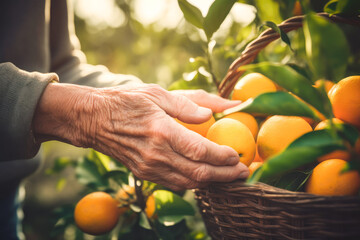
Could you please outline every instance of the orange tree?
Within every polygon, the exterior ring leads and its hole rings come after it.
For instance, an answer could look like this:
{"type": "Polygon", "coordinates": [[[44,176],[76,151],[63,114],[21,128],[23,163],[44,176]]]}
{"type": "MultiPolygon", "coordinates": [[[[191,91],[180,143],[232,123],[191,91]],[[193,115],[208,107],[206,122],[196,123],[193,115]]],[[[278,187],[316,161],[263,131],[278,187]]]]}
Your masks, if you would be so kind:
{"type": "MultiPolygon", "coordinates": [[[[312,9],[351,16],[359,14],[359,1],[333,0],[319,7],[318,4],[326,1],[304,1],[218,0],[214,1],[205,16],[193,5],[185,0],[177,0],[188,24],[186,34],[197,35],[196,46],[203,46],[202,55],[192,57],[187,65],[182,79],[173,82],[167,89],[192,89],[201,88],[214,93],[232,61],[238,56],[248,43],[252,40],[265,28],[271,28],[280,34],[281,40],[270,45],[259,54],[253,63],[239,68],[247,73],[257,72],[272,80],[276,88],[251,97],[236,107],[214,116],[216,120],[236,112],[245,112],[254,115],[258,123],[262,123],[267,116],[278,115],[303,117],[313,126],[327,118],[330,122],[327,127],[316,131],[305,131],[287,146],[261,163],[248,180],[250,184],[259,181],[290,190],[303,190],[319,158],[337,150],[346,151],[351,155],[350,160],[342,167],[342,171],[360,170],[358,144],[359,146],[358,122],[348,122],[346,118],[338,117],[344,122],[336,123],[331,120],[337,116],[336,110],[337,104],[328,97],[325,83],[329,81],[336,84],[345,77],[359,74],[360,57],[358,44],[353,44],[354,34],[353,28],[346,26],[340,27],[326,19],[315,14],[312,9]],[[235,4],[246,4],[257,11],[253,19],[245,25],[234,21],[225,35],[216,33],[235,4]],[[302,29],[286,34],[275,25],[300,12],[305,13],[302,29]]],[[[70,165],[75,168],[78,181],[87,186],[85,194],[100,191],[109,193],[117,202],[119,220],[108,236],[115,236],[119,239],[206,239],[205,233],[194,232],[186,221],[186,216],[192,216],[196,213],[192,206],[182,197],[185,192],[175,193],[153,183],[136,179],[123,165],[103,154],[94,151],[78,161],[62,158],[57,160],[52,171],[57,172],[70,165]]],[[[62,232],[69,226],[75,224],[73,217],[74,206],[59,209],[60,218],[53,233],[62,232]]],[[[360,92],[351,88],[355,93],[344,95],[353,96],[354,106],[350,111],[358,113],[360,92]]],[[[256,136],[257,130],[248,133],[249,138],[256,136]]],[[[81,237],[82,232],[77,229],[77,235],[81,237]]]]}

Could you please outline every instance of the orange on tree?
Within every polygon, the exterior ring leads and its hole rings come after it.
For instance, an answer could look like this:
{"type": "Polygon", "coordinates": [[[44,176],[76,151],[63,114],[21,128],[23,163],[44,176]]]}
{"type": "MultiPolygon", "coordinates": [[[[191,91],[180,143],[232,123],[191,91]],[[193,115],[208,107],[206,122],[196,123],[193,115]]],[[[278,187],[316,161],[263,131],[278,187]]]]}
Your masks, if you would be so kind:
{"type": "Polygon", "coordinates": [[[284,116],[276,115],[269,118],[264,122],[259,131],[257,138],[257,146],[259,155],[264,161],[278,153],[282,151],[292,142],[299,137],[308,132],[312,131],[312,128],[303,118],[294,116],[284,116]]]}
{"type": "Polygon", "coordinates": [[[344,196],[355,195],[359,192],[360,188],[360,175],[358,171],[354,170],[346,172],[341,173],[347,162],[341,159],[330,159],[324,161],[320,163],[314,168],[312,173],[307,183],[305,188],[306,192],[313,194],[319,195],[334,196],[344,196]]]}
{"type": "MultiPolygon", "coordinates": [[[[348,161],[349,160],[351,156],[350,152],[343,150],[336,150],[334,151],[329,153],[325,155],[318,158],[318,161],[321,162],[325,160],[332,159],[342,159],[346,161],[348,161]]],[[[329,119],[327,119],[322,121],[315,127],[314,131],[315,130],[319,130],[327,128],[329,128],[331,123],[329,119]]],[[[333,123],[344,123],[340,119],[334,118],[332,120],[333,123]]]]}
{"type": "Polygon", "coordinates": [[[335,117],[347,123],[351,124],[360,129],[360,76],[351,76],[341,80],[336,84],[333,87],[328,94],[330,99],[335,117]]]}
{"type": "Polygon", "coordinates": [[[277,87],[276,86],[270,79],[263,75],[259,73],[251,73],[246,75],[238,81],[234,88],[232,96],[233,101],[234,100],[238,100],[245,101],[250,98],[253,98],[263,93],[268,92],[273,92],[277,91],[277,87]]]}
{"type": "Polygon", "coordinates": [[[156,218],[156,213],[155,215],[156,209],[156,203],[154,195],[151,195],[147,198],[146,203],[145,212],[146,216],[150,219],[156,218]]]}
{"type": "Polygon", "coordinates": [[[253,136],[250,130],[242,123],[236,120],[228,118],[223,118],[214,123],[210,128],[207,134],[207,138],[212,141],[220,145],[225,145],[233,148],[239,155],[239,161],[248,166],[250,165],[254,158],[255,154],[255,141],[253,136]]]}
{"type": "Polygon", "coordinates": [[[135,199],[136,198],[135,193],[135,188],[131,186],[125,185],[120,189],[118,190],[115,196],[116,201],[118,202],[119,208],[119,214],[120,216],[124,214],[129,208],[129,204],[131,204],[131,201],[135,199]]]}
{"type": "Polygon", "coordinates": [[[185,123],[177,119],[175,119],[176,121],[188,129],[198,133],[204,137],[206,137],[207,132],[211,125],[215,123],[215,120],[213,116],[210,116],[212,117],[208,120],[202,123],[198,124],[193,124],[185,123]]]}
{"type": "Polygon", "coordinates": [[[225,116],[224,118],[229,118],[237,120],[241,122],[247,126],[255,138],[258,132],[258,124],[256,120],[251,114],[243,112],[236,112],[225,116]]]}
{"type": "Polygon", "coordinates": [[[118,210],[117,201],[111,197],[108,193],[102,192],[94,192],[87,195],[80,200],[75,207],[74,216],[76,224],[83,232],[93,235],[99,235],[104,234],[110,231],[115,227],[117,223],[119,218],[119,214],[118,210]]]}

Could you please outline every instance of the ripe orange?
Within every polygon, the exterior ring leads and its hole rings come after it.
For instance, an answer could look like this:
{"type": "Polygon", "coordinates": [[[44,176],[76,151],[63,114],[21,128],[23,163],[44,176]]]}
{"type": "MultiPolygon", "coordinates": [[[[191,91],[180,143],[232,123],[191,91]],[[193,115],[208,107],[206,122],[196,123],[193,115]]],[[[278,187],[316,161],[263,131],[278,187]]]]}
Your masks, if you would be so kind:
{"type": "Polygon", "coordinates": [[[337,84],[333,86],[329,93],[329,98],[332,104],[333,110],[335,117],[340,119],[359,128],[360,128],[360,76],[351,76],[341,80],[337,84]]]}
{"type": "Polygon", "coordinates": [[[118,202],[120,206],[118,211],[120,216],[124,214],[129,208],[129,206],[127,205],[131,204],[131,201],[136,198],[135,193],[135,189],[136,188],[126,185],[117,191],[115,198],[118,202]]]}
{"type": "Polygon", "coordinates": [[[284,150],[289,144],[302,135],[313,130],[311,127],[304,119],[300,117],[290,116],[281,116],[277,115],[269,118],[264,122],[260,129],[258,134],[257,141],[258,152],[260,156],[264,161],[270,157],[284,150]]]}
{"type": "Polygon", "coordinates": [[[237,84],[235,85],[232,97],[233,100],[238,100],[245,101],[250,98],[254,98],[260,94],[267,92],[274,92],[277,90],[276,86],[270,79],[263,75],[259,73],[250,73],[241,78],[237,84]]]}
{"type": "Polygon", "coordinates": [[[146,205],[145,212],[146,216],[150,219],[152,218],[156,218],[156,213],[155,215],[156,208],[156,204],[154,195],[150,195],[146,201],[146,205]]]}
{"type": "Polygon", "coordinates": [[[225,145],[233,148],[239,155],[239,161],[243,163],[247,166],[249,166],[253,160],[255,155],[255,141],[253,136],[250,130],[242,123],[236,120],[228,118],[223,118],[214,123],[210,128],[207,135],[208,139],[216,143],[221,145],[225,145]]]}
{"type": "Polygon", "coordinates": [[[263,162],[263,160],[259,155],[258,151],[257,142],[256,144],[256,152],[253,162],[263,162]]]}
{"type": "Polygon", "coordinates": [[[360,173],[354,170],[343,173],[341,173],[342,169],[346,166],[346,161],[339,159],[330,159],[322,162],[315,167],[312,174],[309,179],[306,185],[306,192],[313,194],[321,195],[334,196],[340,196],[355,195],[359,192],[360,186],[360,173]]]}
{"type": "Polygon", "coordinates": [[[252,162],[249,167],[249,172],[250,172],[249,176],[250,176],[264,163],[262,162],[252,162]]]}
{"type": "MultiPolygon", "coordinates": [[[[336,150],[334,151],[329,153],[325,155],[318,158],[318,161],[321,162],[325,160],[332,159],[342,159],[346,161],[347,161],[350,159],[351,155],[350,153],[344,150],[336,150]]],[[[327,128],[331,127],[330,126],[330,121],[327,119],[322,121],[315,127],[314,131],[315,130],[319,130],[327,128]]],[[[344,123],[340,119],[334,118],[332,119],[333,123],[344,123]]]]}
{"type": "Polygon", "coordinates": [[[206,137],[209,127],[215,123],[215,120],[213,116],[211,116],[211,118],[205,122],[198,124],[191,124],[185,123],[177,119],[175,119],[176,121],[184,126],[188,129],[198,133],[204,137],[206,137]]]}
{"type": "Polygon", "coordinates": [[[78,227],[84,232],[94,235],[100,235],[108,232],[114,228],[118,221],[119,215],[117,204],[117,201],[108,194],[104,192],[94,192],[87,195],[80,200],[77,204],[75,208],[74,215],[75,221],[78,227]]]}
{"type": "Polygon", "coordinates": [[[253,135],[255,139],[258,132],[258,125],[256,120],[251,114],[243,112],[234,112],[236,113],[232,113],[224,117],[225,118],[229,118],[237,120],[241,122],[248,127],[252,134],[254,134],[253,135]]]}

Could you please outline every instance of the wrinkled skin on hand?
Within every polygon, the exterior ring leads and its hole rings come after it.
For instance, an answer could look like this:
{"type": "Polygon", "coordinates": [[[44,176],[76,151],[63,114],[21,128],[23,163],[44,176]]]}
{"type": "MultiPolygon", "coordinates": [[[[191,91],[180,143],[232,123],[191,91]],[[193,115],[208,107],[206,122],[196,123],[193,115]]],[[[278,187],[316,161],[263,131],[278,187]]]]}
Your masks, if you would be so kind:
{"type": "Polygon", "coordinates": [[[239,162],[238,153],[229,147],[217,145],[198,134],[187,129],[173,119],[177,118],[188,123],[200,123],[209,119],[212,113],[211,109],[217,112],[238,104],[207,93],[201,90],[187,91],[177,91],[169,92],[156,85],[144,85],[129,87],[124,86],[92,90],[88,93],[74,99],[75,109],[80,109],[81,113],[76,114],[71,143],[83,147],[91,147],[120,161],[132,171],[139,178],[160,184],[175,190],[188,189],[205,186],[211,182],[224,182],[247,177],[248,173],[246,166],[239,162]],[[199,108],[198,104],[204,106],[199,108]]]}

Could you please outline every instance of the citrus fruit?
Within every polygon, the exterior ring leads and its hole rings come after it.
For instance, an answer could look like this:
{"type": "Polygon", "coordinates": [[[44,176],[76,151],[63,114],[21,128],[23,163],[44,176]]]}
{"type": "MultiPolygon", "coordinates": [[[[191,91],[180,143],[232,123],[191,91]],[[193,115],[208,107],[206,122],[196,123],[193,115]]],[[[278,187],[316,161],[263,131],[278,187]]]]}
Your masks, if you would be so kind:
{"type": "Polygon", "coordinates": [[[267,92],[274,92],[277,90],[276,86],[270,79],[263,75],[259,73],[250,73],[241,78],[235,86],[233,91],[232,98],[234,100],[238,100],[245,101],[250,98],[254,98],[260,94],[267,92]]]}
{"type": "Polygon", "coordinates": [[[125,185],[120,189],[118,190],[115,196],[116,202],[117,200],[120,206],[118,212],[119,210],[119,215],[123,215],[129,208],[129,206],[127,205],[131,204],[132,200],[136,198],[135,193],[135,188],[127,185],[125,185]]]}
{"type": "Polygon", "coordinates": [[[253,136],[250,130],[242,123],[236,120],[228,118],[223,118],[214,123],[210,128],[207,134],[207,138],[212,141],[216,143],[221,145],[225,145],[233,148],[239,155],[239,161],[243,163],[247,166],[249,166],[253,160],[255,155],[255,141],[253,136]]]}
{"type": "Polygon", "coordinates": [[[264,162],[252,162],[249,167],[249,176],[253,174],[263,163],[264,162]]]}
{"type": "Polygon", "coordinates": [[[255,138],[258,132],[258,125],[256,120],[251,114],[243,112],[236,112],[225,116],[224,118],[229,118],[237,120],[241,122],[247,126],[255,138]]]}
{"type": "Polygon", "coordinates": [[[118,221],[119,215],[117,204],[117,201],[108,194],[104,192],[94,192],[87,195],[80,200],[75,207],[74,216],[76,224],[83,232],[94,235],[100,235],[108,232],[114,228],[118,221]]]}
{"type": "Polygon", "coordinates": [[[175,119],[176,121],[188,129],[198,133],[204,137],[206,137],[207,132],[211,125],[215,123],[215,120],[213,116],[210,116],[212,117],[208,120],[202,123],[198,124],[191,124],[185,123],[177,119],[175,119]]]}
{"type": "Polygon", "coordinates": [[[329,99],[330,99],[335,117],[355,126],[360,129],[360,76],[351,76],[343,79],[333,86],[329,93],[329,99]]]}
{"type": "MultiPolygon", "coordinates": [[[[321,162],[325,160],[332,159],[341,159],[346,160],[346,161],[350,159],[351,155],[350,153],[344,150],[336,150],[334,151],[329,153],[325,155],[318,158],[318,161],[321,162]]],[[[314,131],[315,130],[319,130],[327,128],[331,127],[330,126],[330,120],[327,119],[322,121],[315,127],[314,131]]],[[[333,123],[344,123],[340,119],[334,118],[332,120],[333,123]]]]}
{"type": "Polygon", "coordinates": [[[307,183],[305,188],[306,192],[313,194],[319,195],[336,196],[340,196],[355,195],[359,192],[360,186],[360,177],[359,172],[354,170],[342,173],[341,171],[343,170],[346,164],[346,161],[339,159],[330,159],[322,162],[317,165],[314,169],[307,183]]]}
{"type": "Polygon", "coordinates": [[[263,160],[259,155],[258,151],[257,142],[256,144],[256,152],[253,162],[263,162],[263,160]]]}
{"type": "Polygon", "coordinates": [[[269,118],[264,122],[259,131],[257,139],[257,143],[258,151],[259,155],[264,161],[270,157],[282,151],[292,142],[299,137],[308,132],[312,131],[311,127],[304,119],[300,117],[290,116],[282,116],[276,115],[269,118]]]}
{"type": "Polygon", "coordinates": [[[146,205],[145,212],[146,216],[151,219],[152,218],[156,218],[155,212],[156,210],[156,204],[154,195],[150,195],[146,201],[146,205]]]}

